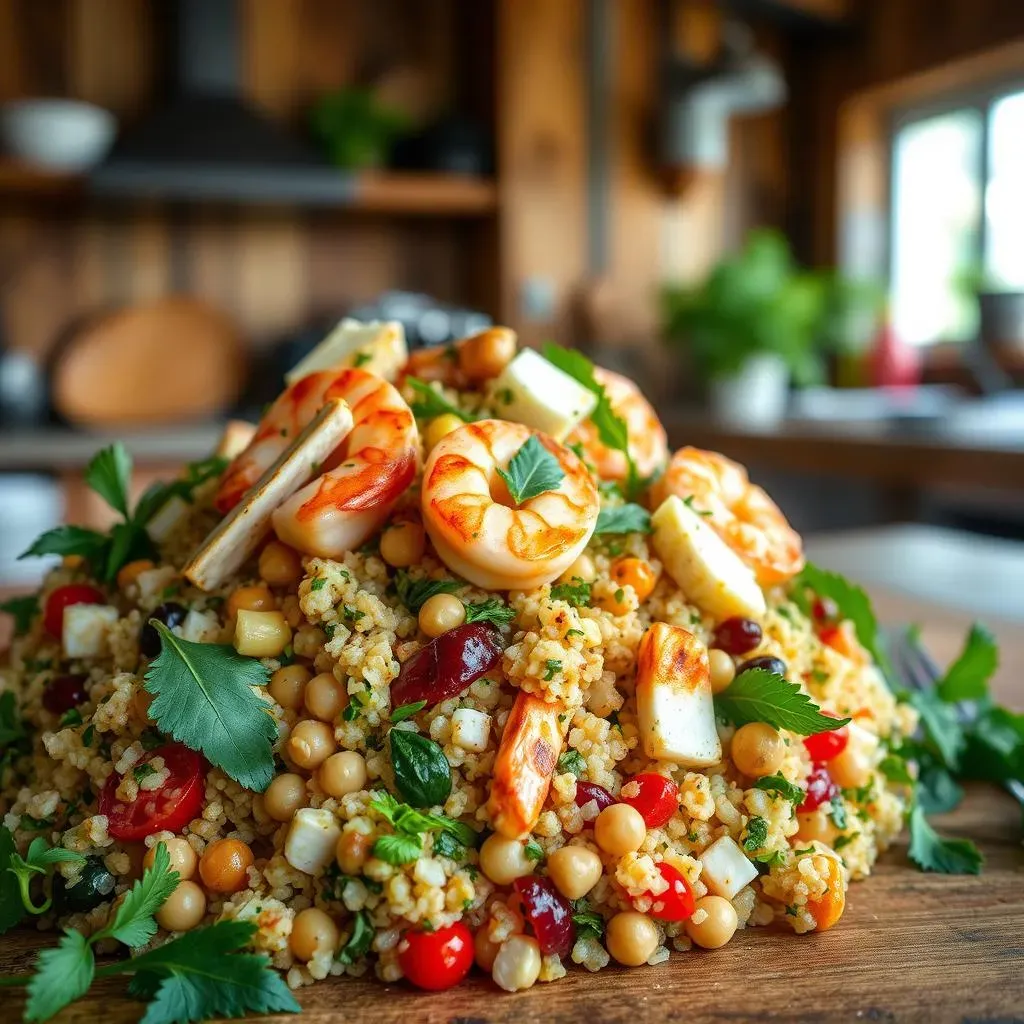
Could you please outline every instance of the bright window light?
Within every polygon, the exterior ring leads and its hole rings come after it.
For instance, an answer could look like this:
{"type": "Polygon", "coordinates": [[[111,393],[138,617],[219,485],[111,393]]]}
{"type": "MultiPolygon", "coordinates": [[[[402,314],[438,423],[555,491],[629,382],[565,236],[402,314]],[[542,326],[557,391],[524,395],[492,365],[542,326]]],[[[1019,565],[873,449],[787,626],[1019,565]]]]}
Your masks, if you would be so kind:
{"type": "Polygon", "coordinates": [[[1024,290],[1024,91],[999,99],[991,108],[989,131],[988,181],[985,192],[986,242],[984,286],[989,288],[1024,290]]]}

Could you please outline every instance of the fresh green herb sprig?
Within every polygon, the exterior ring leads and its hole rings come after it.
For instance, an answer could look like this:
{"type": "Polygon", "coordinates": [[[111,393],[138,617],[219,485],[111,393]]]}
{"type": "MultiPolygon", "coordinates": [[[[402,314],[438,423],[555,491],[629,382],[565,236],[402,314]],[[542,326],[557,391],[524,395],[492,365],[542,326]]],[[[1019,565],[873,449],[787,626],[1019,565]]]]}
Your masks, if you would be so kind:
{"type": "Polygon", "coordinates": [[[488,622],[498,627],[510,625],[516,618],[515,610],[497,598],[490,598],[482,602],[465,603],[466,613],[465,623],[488,622]]]}
{"type": "Polygon", "coordinates": [[[417,419],[430,419],[445,414],[451,414],[468,423],[476,421],[479,417],[460,409],[446,399],[428,383],[414,377],[407,377],[405,383],[419,396],[410,403],[410,408],[417,419]]]}
{"type": "Polygon", "coordinates": [[[0,603],[0,611],[11,616],[14,622],[15,637],[19,637],[27,634],[31,627],[33,621],[39,612],[39,604],[38,597],[34,595],[14,597],[0,603]]]}
{"type": "Polygon", "coordinates": [[[561,600],[578,607],[584,607],[589,605],[591,598],[591,584],[580,577],[573,577],[569,582],[556,584],[551,587],[550,595],[552,600],[561,600]]]}
{"type": "Polygon", "coordinates": [[[780,774],[765,776],[754,782],[753,787],[791,802],[794,806],[798,807],[802,804],[805,797],[805,791],[799,786],[786,779],[780,774]]]}
{"type": "Polygon", "coordinates": [[[413,579],[405,570],[399,570],[396,574],[393,582],[397,594],[403,605],[413,614],[417,614],[422,606],[429,598],[439,594],[449,594],[459,590],[465,585],[461,581],[448,579],[437,580],[427,579],[413,579]]]}
{"type": "Polygon", "coordinates": [[[497,469],[498,474],[504,482],[515,505],[519,505],[559,486],[565,477],[565,473],[557,459],[543,444],[536,435],[532,434],[510,460],[506,469],[497,469]]]}
{"type": "Polygon", "coordinates": [[[779,729],[784,729],[806,736],[834,730],[848,723],[849,719],[835,719],[822,714],[819,707],[802,692],[798,684],[790,682],[780,675],[763,669],[749,669],[736,676],[726,689],[714,697],[716,713],[729,723],[738,726],[752,722],[765,722],[779,729]]]}
{"type": "Polygon", "coordinates": [[[395,865],[407,863],[417,859],[423,848],[422,834],[427,833],[447,833],[463,847],[475,847],[478,835],[470,826],[444,815],[425,813],[407,804],[401,803],[384,790],[375,793],[369,805],[386,819],[395,829],[395,834],[378,837],[373,848],[373,856],[395,865]]]}
{"type": "Polygon", "coordinates": [[[576,927],[577,938],[590,938],[599,939],[603,936],[605,929],[605,922],[603,917],[591,908],[585,897],[571,901],[572,913],[572,920],[576,927]]]}
{"type": "Polygon", "coordinates": [[[651,532],[650,513],[640,505],[629,503],[618,506],[605,506],[600,509],[594,534],[617,534],[638,533],[647,534],[651,532]]]}
{"type": "Polygon", "coordinates": [[[24,856],[18,855],[12,833],[5,828],[0,828],[0,935],[22,921],[26,914],[39,915],[46,913],[52,905],[52,885],[51,878],[55,865],[64,862],[83,862],[85,858],[74,852],[58,847],[51,848],[44,837],[38,836],[32,840],[24,856]],[[46,897],[41,904],[36,904],[31,893],[31,883],[36,876],[42,879],[46,897]]]}

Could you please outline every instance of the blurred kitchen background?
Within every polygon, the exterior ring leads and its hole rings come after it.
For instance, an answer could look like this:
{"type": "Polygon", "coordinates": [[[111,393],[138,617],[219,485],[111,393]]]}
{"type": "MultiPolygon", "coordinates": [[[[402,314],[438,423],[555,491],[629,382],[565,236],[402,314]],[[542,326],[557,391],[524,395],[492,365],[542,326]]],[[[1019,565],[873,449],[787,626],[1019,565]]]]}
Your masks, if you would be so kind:
{"type": "Polygon", "coordinates": [[[139,484],[209,452],[228,414],[256,417],[287,371],[342,314],[402,320],[411,344],[439,344],[493,322],[512,325],[529,344],[554,338],[636,378],[656,400],[673,442],[717,449],[744,461],[805,532],[911,521],[1024,539],[1024,390],[1024,268],[1024,3],[1019,0],[140,0],[0,0],[0,584],[28,584],[42,566],[15,559],[41,530],[62,520],[88,521],[99,514],[79,477],[89,455],[114,435],[135,454],[139,484]]]}

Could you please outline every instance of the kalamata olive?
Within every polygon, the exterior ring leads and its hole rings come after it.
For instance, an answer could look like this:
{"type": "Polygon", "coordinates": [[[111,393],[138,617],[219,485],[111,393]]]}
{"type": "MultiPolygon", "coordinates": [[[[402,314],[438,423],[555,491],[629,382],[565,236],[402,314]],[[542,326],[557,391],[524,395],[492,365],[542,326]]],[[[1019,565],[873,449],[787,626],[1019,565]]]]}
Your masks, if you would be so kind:
{"type": "Polygon", "coordinates": [[[42,696],[42,703],[45,709],[55,715],[61,715],[86,702],[89,697],[86,688],[87,676],[78,674],[58,675],[47,684],[42,696]]]}
{"type": "Polygon", "coordinates": [[[515,879],[513,885],[522,902],[524,914],[532,927],[542,954],[563,956],[569,953],[573,945],[575,936],[571,905],[558,891],[551,880],[545,877],[533,875],[515,879]]]}
{"type": "Polygon", "coordinates": [[[577,780],[575,802],[580,808],[592,801],[596,801],[599,812],[617,802],[608,790],[595,783],[581,780],[577,780]]]}
{"type": "Polygon", "coordinates": [[[391,687],[392,707],[397,708],[407,704],[424,701],[430,706],[459,695],[473,683],[497,665],[503,653],[501,636],[493,627],[485,623],[470,623],[449,630],[427,644],[403,665],[399,675],[391,687]]]}
{"type": "MultiPolygon", "coordinates": [[[[83,867],[79,878],[74,885],[62,888],[59,894],[59,902],[67,912],[87,912],[113,898],[116,880],[113,874],[108,871],[100,857],[89,857],[83,867]]],[[[58,879],[57,886],[63,887],[62,880],[58,879]]]]}
{"type": "Polygon", "coordinates": [[[741,617],[733,617],[722,622],[715,632],[711,645],[735,656],[743,654],[756,648],[762,642],[763,632],[761,626],[754,620],[741,617]]]}
{"type": "Polygon", "coordinates": [[[773,673],[781,676],[785,676],[787,669],[786,663],[782,659],[772,656],[761,656],[744,661],[737,669],[737,674],[753,669],[759,669],[773,673]]]}
{"type": "MultiPolygon", "coordinates": [[[[148,618],[154,618],[171,628],[180,626],[188,614],[188,609],[176,602],[168,602],[158,606],[148,618]]],[[[160,636],[155,628],[147,621],[142,627],[139,644],[141,653],[148,658],[154,658],[159,655],[161,648],[160,636]]]]}

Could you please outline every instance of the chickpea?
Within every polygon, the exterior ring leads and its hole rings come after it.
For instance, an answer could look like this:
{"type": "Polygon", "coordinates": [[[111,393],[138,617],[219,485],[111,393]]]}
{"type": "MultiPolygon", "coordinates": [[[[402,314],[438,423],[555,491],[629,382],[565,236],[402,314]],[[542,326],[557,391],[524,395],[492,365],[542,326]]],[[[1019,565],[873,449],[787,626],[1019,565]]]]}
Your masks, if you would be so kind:
{"type": "Polygon", "coordinates": [[[516,354],[517,348],[516,334],[510,328],[494,327],[464,339],[457,346],[459,367],[465,375],[475,382],[497,377],[516,354]]]}
{"type": "Polygon", "coordinates": [[[302,613],[297,595],[293,594],[287,594],[282,599],[280,605],[280,609],[290,627],[294,630],[298,628],[304,621],[304,617],[302,613]]]}
{"type": "Polygon", "coordinates": [[[764,722],[751,722],[739,728],[733,737],[731,747],[731,756],[736,766],[743,774],[755,778],[773,774],[778,771],[785,757],[786,745],[779,731],[764,722]]]}
{"type": "Polygon", "coordinates": [[[155,915],[156,920],[160,926],[168,931],[177,932],[189,931],[197,926],[206,914],[206,896],[202,888],[192,880],[185,880],[180,882],[155,915]]]}
{"type": "Polygon", "coordinates": [[[738,927],[737,913],[731,902],[723,897],[712,895],[696,900],[694,915],[685,922],[685,929],[692,942],[706,949],[716,949],[725,945],[730,941],[738,927]],[[700,918],[699,923],[695,922],[694,918],[700,918]]]}
{"type": "Polygon", "coordinates": [[[287,822],[291,820],[298,809],[307,805],[308,799],[305,780],[296,773],[283,773],[273,779],[264,794],[264,807],[268,815],[276,821],[287,822]]]}
{"type": "Polygon", "coordinates": [[[619,803],[607,807],[598,815],[594,825],[594,833],[597,844],[604,851],[615,856],[620,856],[638,850],[646,837],[646,826],[642,815],[629,804],[619,803]]]}
{"type": "Polygon", "coordinates": [[[315,676],[307,683],[304,693],[304,701],[306,709],[317,718],[325,722],[334,722],[349,702],[348,694],[345,686],[331,673],[325,672],[315,676]]]}
{"type": "Polygon", "coordinates": [[[575,578],[591,583],[597,578],[597,571],[593,558],[589,555],[584,553],[579,556],[559,578],[560,582],[572,582],[575,578]]]}
{"type": "Polygon", "coordinates": [[[302,706],[305,688],[311,677],[310,671],[302,665],[294,664],[279,669],[273,673],[268,689],[271,697],[282,707],[288,710],[296,711],[302,706]]]}
{"type": "Polygon", "coordinates": [[[319,767],[337,748],[333,730],[328,724],[315,720],[303,720],[296,724],[289,737],[287,747],[289,755],[294,763],[301,768],[312,771],[319,767]]]}
{"type": "Polygon", "coordinates": [[[237,588],[227,600],[227,614],[229,618],[235,618],[240,610],[261,611],[271,611],[277,608],[276,600],[265,583],[237,588]]]}
{"type": "Polygon", "coordinates": [[[304,575],[301,557],[294,549],[274,539],[265,546],[259,556],[258,569],[260,577],[269,585],[282,587],[294,584],[304,575]]]}
{"type": "Polygon", "coordinates": [[[820,808],[809,812],[797,813],[798,826],[797,837],[802,843],[809,843],[817,841],[830,845],[834,840],[837,833],[835,828],[825,810],[820,808]]]}
{"type": "Polygon", "coordinates": [[[639,966],[646,963],[657,947],[660,941],[658,928],[650,918],[643,914],[633,911],[619,912],[608,921],[606,933],[606,946],[610,955],[620,963],[626,966],[639,966]]]}
{"type": "Polygon", "coordinates": [[[554,884],[562,894],[571,900],[579,899],[586,895],[601,878],[603,866],[599,856],[588,848],[578,845],[567,845],[550,854],[547,860],[548,874],[554,884]]]}
{"type": "MultiPolygon", "coordinates": [[[[198,860],[195,852],[189,843],[183,838],[177,837],[162,841],[167,848],[170,870],[177,872],[181,880],[187,880],[193,877],[196,870],[198,860]]],[[[153,845],[146,853],[143,859],[143,866],[150,869],[154,866],[157,846],[153,845]]]]}
{"type": "Polygon", "coordinates": [[[336,862],[343,873],[351,875],[358,875],[367,860],[372,843],[368,835],[356,830],[343,831],[337,842],[336,849],[336,862]]]}
{"type": "Polygon", "coordinates": [[[240,608],[236,621],[234,645],[239,654],[259,658],[280,656],[291,641],[292,631],[281,613],[277,611],[252,611],[240,608]]]}
{"type": "Polygon", "coordinates": [[[199,870],[203,883],[208,891],[223,893],[234,893],[246,887],[248,868],[254,863],[254,856],[249,846],[241,840],[227,838],[216,841],[208,846],[200,859],[199,870]]]}
{"type": "Polygon", "coordinates": [[[380,542],[380,553],[383,560],[393,567],[404,568],[418,563],[422,560],[425,548],[425,536],[424,529],[420,524],[411,522],[399,522],[390,526],[383,532],[380,542]]]}
{"type": "Polygon", "coordinates": [[[526,855],[526,844],[520,840],[508,839],[495,832],[486,839],[480,850],[480,866],[486,876],[497,885],[509,885],[517,878],[532,874],[537,864],[526,855]]]}
{"type": "Polygon", "coordinates": [[[466,610],[463,602],[453,595],[441,593],[430,597],[420,609],[418,619],[420,628],[428,637],[435,638],[463,624],[466,618],[466,610]]]}
{"type": "Polygon", "coordinates": [[[365,787],[367,780],[366,762],[362,755],[353,751],[342,751],[327,758],[318,770],[318,780],[322,789],[330,796],[339,797],[360,791],[365,787]]]}
{"type": "Polygon", "coordinates": [[[432,449],[447,435],[464,425],[464,421],[458,416],[453,413],[445,413],[431,420],[425,431],[425,442],[428,450],[432,449]]]}
{"type": "Polygon", "coordinates": [[[539,945],[534,938],[523,935],[513,935],[502,944],[495,957],[492,968],[492,978],[498,986],[506,991],[513,992],[533,987],[539,977],[542,961],[539,945]]]}
{"type": "Polygon", "coordinates": [[[713,693],[718,694],[728,687],[735,677],[736,671],[732,657],[726,652],[719,648],[711,648],[708,652],[711,687],[713,693]]]}
{"type": "Polygon", "coordinates": [[[140,574],[156,567],[150,559],[141,559],[127,563],[118,571],[116,579],[120,590],[125,591],[130,586],[136,583],[140,574]]]}
{"type": "Polygon", "coordinates": [[[475,961],[478,967],[487,973],[491,972],[500,946],[489,937],[486,924],[478,929],[474,937],[475,961]]]}
{"type": "Polygon", "coordinates": [[[294,956],[301,961],[309,962],[319,950],[335,950],[340,940],[339,930],[333,919],[322,909],[315,907],[310,907],[299,912],[294,919],[292,931],[289,937],[289,946],[294,956]]]}
{"type": "Polygon", "coordinates": [[[658,577],[652,566],[641,558],[627,557],[616,560],[611,569],[611,578],[621,587],[628,585],[632,587],[639,601],[644,602],[654,590],[658,577]]]}
{"type": "Polygon", "coordinates": [[[870,758],[865,751],[849,742],[846,747],[834,758],[828,764],[828,770],[833,780],[841,789],[854,789],[864,786],[871,777],[872,766],[870,758]]]}

